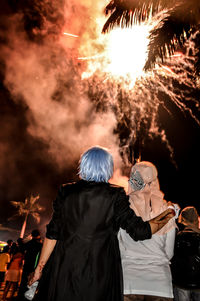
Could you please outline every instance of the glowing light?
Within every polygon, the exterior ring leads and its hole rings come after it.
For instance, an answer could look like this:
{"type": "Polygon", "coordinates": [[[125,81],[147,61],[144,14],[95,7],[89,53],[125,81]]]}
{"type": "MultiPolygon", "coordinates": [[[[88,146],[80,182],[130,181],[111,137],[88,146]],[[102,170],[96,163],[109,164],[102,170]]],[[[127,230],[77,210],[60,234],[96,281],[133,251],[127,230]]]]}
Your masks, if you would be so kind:
{"type": "Polygon", "coordinates": [[[88,48],[84,56],[79,57],[78,60],[83,60],[88,61],[87,70],[84,71],[82,75],[82,79],[91,77],[94,73],[105,74],[107,78],[113,78],[118,81],[121,78],[126,78],[130,81],[129,86],[131,88],[133,87],[137,79],[144,76],[143,66],[144,67],[147,57],[147,53],[149,40],[148,37],[151,29],[153,27],[151,19],[147,22],[143,23],[139,25],[134,25],[130,28],[118,28],[114,29],[109,33],[105,35],[101,35],[95,42],[97,44],[102,45],[100,52],[94,55],[89,52],[87,52],[90,47],[88,48]]]}
{"type": "Polygon", "coordinates": [[[182,57],[183,55],[183,53],[179,52],[174,53],[171,57],[182,57]]]}
{"type": "Polygon", "coordinates": [[[80,36],[77,35],[65,32],[63,34],[68,36],[78,38],[80,36]]]}
{"type": "Polygon", "coordinates": [[[142,25],[136,25],[131,28],[122,29],[120,28],[111,31],[108,43],[107,56],[110,62],[107,67],[107,72],[109,72],[116,76],[126,76],[126,75],[130,76],[131,80],[135,82],[135,80],[143,74],[143,69],[147,56],[148,37],[150,29],[150,26],[144,24],[142,25]]]}

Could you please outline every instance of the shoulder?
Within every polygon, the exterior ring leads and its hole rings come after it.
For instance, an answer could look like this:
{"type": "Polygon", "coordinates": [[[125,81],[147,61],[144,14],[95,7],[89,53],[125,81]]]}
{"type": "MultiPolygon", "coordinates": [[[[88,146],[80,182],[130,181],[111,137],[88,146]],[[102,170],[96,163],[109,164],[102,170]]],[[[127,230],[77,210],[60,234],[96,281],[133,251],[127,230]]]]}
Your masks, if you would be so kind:
{"type": "Polygon", "coordinates": [[[26,249],[28,247],[32,245],[32,239],[30,240],[24,244],[24,248],[26,249]]]}
{"type": "Polygon", "coordinates": [[[121,193],[125,193],[125,192],[124,188],[115,184],[110,184],[110,188],[116,191],[117,192],[121,193]]]}
{"type": "Polygon", "coordinates": [[[64,189],[70,188],[77,184],[79,182],[68,182],[70,183],[65,183],[61,185],[61,188],[64,189]]]}
{"type": "Polygon", "coordinates": [[[77,188],[79,182],[71,182],[63,184],[62,184],[59,189],[59,191],[62,191],[60,192],[65,193],[69,191],[77,188]]]}
{"type": "Polygon", "coordinates": [[[69,192],[73,190],[73,189],[76,184],[76,182],[72,182],[74,183],[69,183],[61,184],[59,188],[58,189],[57,194],[57,198],[61,199],[65,197],[69,192]]]}

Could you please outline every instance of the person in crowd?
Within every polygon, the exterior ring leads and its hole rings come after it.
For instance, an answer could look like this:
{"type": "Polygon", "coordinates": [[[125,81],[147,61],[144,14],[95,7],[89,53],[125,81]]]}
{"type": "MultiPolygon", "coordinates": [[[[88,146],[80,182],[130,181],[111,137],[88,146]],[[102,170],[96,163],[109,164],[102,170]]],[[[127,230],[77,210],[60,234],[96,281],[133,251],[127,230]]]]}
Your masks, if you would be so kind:
{"type": "Polygon", "coordinates": [[[60,301],[67,300],[80,301],[84,300],[91,301],[122,301],[123,299],[121,262],[118,243],[117,234],[120,227],[124,228],[134,240],[139,240],[150,239],[153,233],[157,231],[170,219],[174,216],[173,210],[169,209],[154,219],[145,222],[130,209],[128,199],[123,188],[107,183],[113,173],[113,160],[111,155],[106,149],[99,147],[92,147],[81,156],[79,171],[80,181],[62,186],[60,189],[57,197],[53,204],[54,212],[51,220],[47,227],[47,231],[38,265],[34,273],[29,280],[30,285],[40,279],[37,293],[33,300],[60,301]]]}
{"type": "Polygon", "coordinates": [[[18,238],[17,240],[17,244],[20,248],[22,251],[24,247],[24,239],[22,238],[18,238]]]}
{"type": "Polygon", "coordinates": [[[9,254],[11,252],[11,248],[13,243],[13,241],[14,240],[10,239],[6,241],[8,242],[7,243],[9,254]]]}
{"type": "Polygon", "coordinates": [[[7,265],[8,265],[10,261],[9,247],[7,244],[4,248],[2,253],[0,253],[0,290],[2,287],[2,285],[4,281],[6,270],[7,272],[7,265]]]}
{"type": "Polygon", "coordinates": [[[175,245],[174,255],[171,266],[172,276],[174,287],[174,301],[200,301],[200,238],[199,217],[196,208],[192,206],[189,206],[184,208],[181,212],[178,220],[181,230],[179,230],[176,236],[175,245]]]}
{"type": "MultiPolygon", "coordinates": [[[[118,235],[122,262],[124,281],[124,301],[164,301],[173,300],[173,291],[170,267],[170,260],[173,255],[174,244],[176,228],[175,218],[173,218],[159,231],[154,234],[150,240],[138,241],[132,240],[128,233],[121,228],[118,235]]],[[[164,196],[160,189],[157,170],[155,166],[150,162],[142,161],[133,165],[131,170],[128,190],[130,206],[134,211],[136,215],[141,217],[145,221],[150,220],[167,209],[169,205],[163,198],[164,196]]]]}
{"type": "Polygon", "coordinates": [[[25,254],[24,255],[24,263],[22,277],[20,286],[18,294],[18,300],[22,301],[25,300],[24,295],[24,293],[29,289],[27,288],[28,282],[28,277],[34,270],[39,258],[42,247],[42,245],[40,233],[38,229],[36,229],[31,232],[32,239],[22,245],[25,254]]]}
{"type": "Polygon", "coordinates": [[[8,269],[6,273],[5,279],[6,283],[3,295],[3,299],[1,300],[5,301],[9,291],[11,290],[10,296],[9,296],[11,301],[14,296],[16,291],[17,291],[18,285],[20,283],[21,279],[24,256],[23,251],[16,243],[13,243],[12,246],[12,256],[8,269]]]}

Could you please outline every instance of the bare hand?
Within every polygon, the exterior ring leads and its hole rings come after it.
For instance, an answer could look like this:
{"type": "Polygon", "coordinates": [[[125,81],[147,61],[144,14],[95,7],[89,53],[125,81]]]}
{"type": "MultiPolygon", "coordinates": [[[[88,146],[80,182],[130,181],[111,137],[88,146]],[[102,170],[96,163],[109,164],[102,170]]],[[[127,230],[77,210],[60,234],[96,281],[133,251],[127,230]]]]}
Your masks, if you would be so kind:
{"type": "Polygon", "coordinates": [[[171,218],[175,216],[175,211],[173,209],[169,208],[163,212],[159,215],[149,221],[149,223],[151,227],[152,234],[153,234],[160,230],[163,226],[167,224],[167,223],[171,218]]]}
{"type": "Polygon", "coordinates": [[[30,286],[35,282],[40,279],[42,272],[38,269],[36,267],[36,270],[28,276],[28,285],[30,286]]]}

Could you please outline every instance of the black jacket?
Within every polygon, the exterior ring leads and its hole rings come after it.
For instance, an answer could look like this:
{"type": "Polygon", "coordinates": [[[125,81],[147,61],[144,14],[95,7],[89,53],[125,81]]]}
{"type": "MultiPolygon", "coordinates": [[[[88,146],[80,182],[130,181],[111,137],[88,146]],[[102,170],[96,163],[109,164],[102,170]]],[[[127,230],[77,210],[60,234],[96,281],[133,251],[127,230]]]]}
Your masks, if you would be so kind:
{"type": "Polygon", "coordinates": [[[42,244],[39,239],[32,238],[30,241],[25,244],[23,248],[24,248],[25,253],[24,264],[23,271],[29,274],[34,271],[36,261],[36,257],[40,254],[42,246],[42,244]]]}
{"type": "Polygon", "coordinates": [[[176,237],[175,243],[174,254],[171,263],[171,267],[173,283],[176,285],[186,289],[200,289],[200,234],[197,233],[191,230],[185,230],[179,231],[176,237]]]}
{"type": "Polygon", "coordinates": [[[46,237],[50,239],[56,239],[57,243],[51,256],[44,269],[40,283],[38,293],[34,300],[57,301],[123,301],[123,287],[121,263],[117,234],[120,227],[127,230],[134,240],[141,240],[151,238],[151,230],[148,222],[143,222],[141,218],[136,216],[129,206],[128,198],[122,188],[105,183],[88,182],[82,180],[76,183],[66,185],[61,188],[57,197],[53,204],[54,212],[51,220],[47,228],[46,237]]]}

